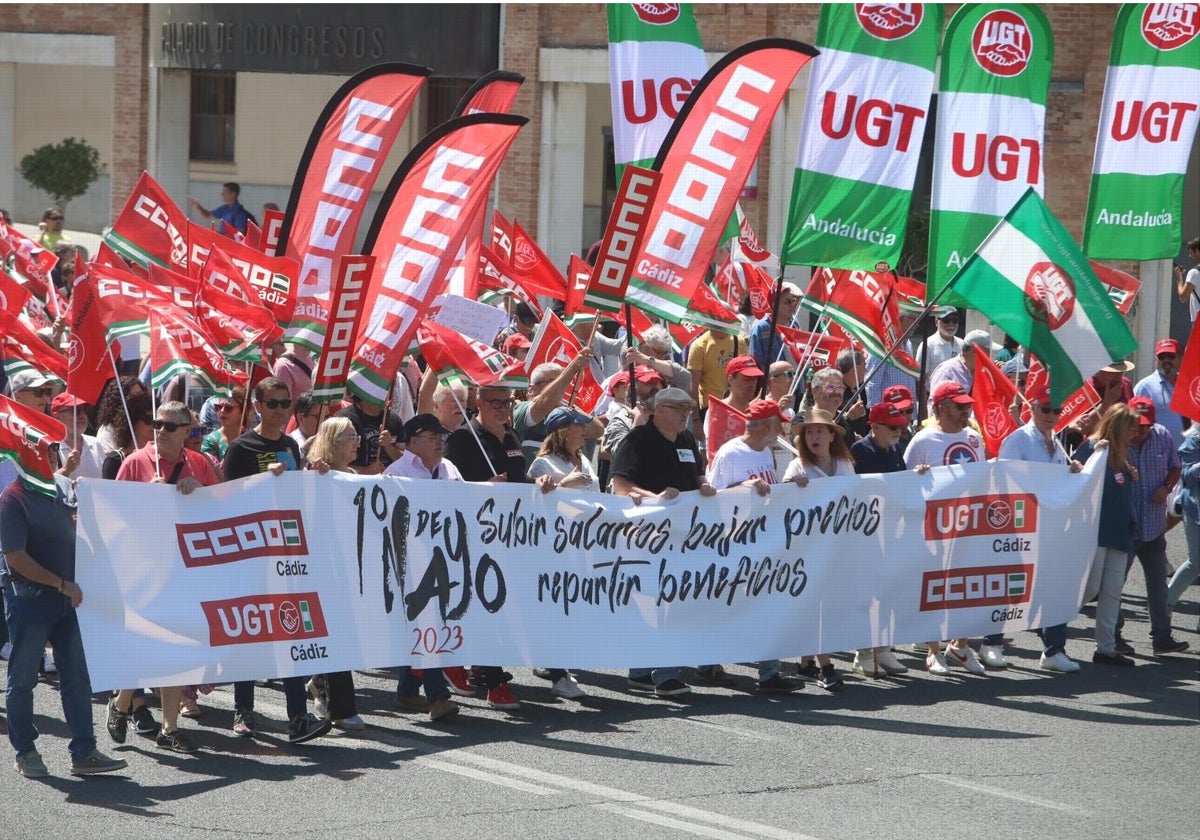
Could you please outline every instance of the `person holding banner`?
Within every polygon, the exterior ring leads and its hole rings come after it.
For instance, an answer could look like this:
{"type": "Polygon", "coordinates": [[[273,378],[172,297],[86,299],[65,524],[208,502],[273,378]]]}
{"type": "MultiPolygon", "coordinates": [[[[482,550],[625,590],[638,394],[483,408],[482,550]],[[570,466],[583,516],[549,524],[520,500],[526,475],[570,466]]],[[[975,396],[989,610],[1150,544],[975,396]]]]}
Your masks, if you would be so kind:
{"type": "MultiPolygon", "coordinates": [[[[291,410],[292,400],[286,384],[273,377],[265,377],[254,386],[254,407],[260,418],[257,425],[240,436],[229,445],[223,464],[223,477],[226,482],[267,472],[277,476],[288,470],[299,470],[304,462],[296,441],[283,432],[291,410]]],[[[305,678],[296,676],[283,679],[288,719],[288,738],[291,743],[300,744],[325,734],[332,728],[331,720],[318,718],[307,712],[308,694],[305,687],[305,678]]],[[[234,709],[233,732],[241,737],[250,738],[256,735],[256,721],[254,711],[254,681],[241,681],[234,684],[234,709]]],[[[328,470],[328,464],[313,461],[320,473],[328,470]]]]}
{"type": "Polygon", "coordinates": [[[52,644],[59,660],[59,693],[70,736],[71,774],[82,776],[125,769],[128,762],[103,755],[96,747],[91,705],[91,685],[76,612],[85,595],[75,580],[76,509],[74,493],[69,480],[59,475],[54,480],[55,495],[48,495],[28,485],[22,477],[12,482],[0,497],[0,550],[4,559],[0,569],[6,617],[12,648],[7,668],[6,708],[8,737],[15,753],[15,770],[27,778],[47,777],[50,773],[35,746],[39,733],[34,723],[33,693],[45,644],[52,644]]]}
{"type": "MultiPolygon", "coordinates": [[[[915,433],[905,452],[905,463],[921,475],[933,466],[955,466],[984,460],[985,451],[981,435],[968,425],[975,401],[962,384],[955,381],[945,381],[934,390],[931,402],[934,421],[915,433]]],[[[940,676],[948,676],[951,672],[948,666],[951,662],[976,675],[983,675],[986,671],[965,637],[952,640],[943,656],[940,641],[929,641],[925,668],[931,673],[940,676]]]]}
{"type": "MultiPolygon", "coordinates": [[[[768,495],[773,484],[779,483],[775,468],[775,460],[771,445],[779,435],[783,416],[778,403],[770,399],[755,399],[748,407],[745,433],[726,442],[716,453],[705,474],[713,486],[722,489],[741,486],[751,488],[762,497],[768,495]]],[[[781,675],[781,660],[775,659],[755,663],[758,670],[757,691],[764,693],[790,693],[804,688],[801,681],[781,675]]],[[[712,678],[724,673],[718,664],[697,669],[699,674],[709,677],[708,682],[716,682],[712,678]]]]}
{"type": "MultiPolygon", "coordinates": [[[[855,476],[854,461],[846,442],[848,435],[845,429],[836,422],[832,414],[821,409],[810,409],[793,424],[797,454],[784,473],[783,480],[793,482],[803,488],[812,480],[826,477],[855,476]]],[[[820,687],[831,691],[840,689],[845,683],[827,653],[802,656],[798,669],[799,676],[814,680],[820,687]]]]}
{"type": "MultiPolygon", "coordinates": [[[[632,429],[616,450],[611,471],[613,494],[631,498],[639,506],[643,501],[668,502],[677,498],[681,492],[697,490],[704,496],[715,496],[716,490],[702,472],[700,454],[695,440],[689,429],[691,415],[696,405],[687,392],[676,388],[667,388],[658,392],[652,401],[650,421],[632,429]]],[[[677,696],[689,693],[691,688],[679,678],[680,667],[629,669],[627,685],[631,691],[652,692],[661,697],[677,696]]]]}
{"type": "MultiPolygon", "coordinates": [[[[1069,458],[1053,432],[1062,408],[1055,408],[1051,400],[1048,380],[1042,380],[1042,384],[1035,392],[1025,395],[1030,405],[1030,420],[1005,438],[999,448],[998,459],[1064,465],[1073,473],[1080,472],[1081,464],[1069,458]]],[[[1038,630],[1044,648],[1039,661],[1040,668],[1051,672],[1070,673],[1078,671],[1081,667],[1065,653],[1066,623],[1038,630]]]]}
{"type": "MultiPolygon", "coordinates": [[[[201,486],[212,486],[220,481],[207,457],[183,446],[192,426],[192,412],[183,402],[171,401],[158,406],[153,424],[154,439],[124,459],[115,480],[173,484],[182,495],[189,495],[201,486]]],[[[162,710],[162,725],[156,734],[156,745],[168,750],[181,753],[194,753],[198,747],[177,727],[182,697],[182,686],[164,686],[159,688],[162,710]]],[[[124,743],[127,720],[134,710],[134,689],[123,689],[109,702],[109,732],[118,743],[124,743]]]]}
{"type": "Polygon", "coordinates": [[[1121,667],[1134,667],[1134,660],[1117,650],[1117,624],[1119,617],[1121,596],[1137,529],[1134,501],[1134,484],[1138,479],[1138,472],[1128,459],[1129,448],[1138,432],[1139,414],[1124,403],[1116,403],[1108,408],[1094,434],[1077,449],[1074,457],[1086,463],[1097,450],[1107,448],[1108,452],[1099,516],[1098,544],[1082,599],[1083,604],[1096,598],[1095,627],[1095,651],[1092,658],[1093,663],[1121,667]]]}
{"type": "Polygon", "coordinates": [[[403,421],[398,413],[385,406],[378,407],[356,395],[351,394],[351,405],[337,412],[335,416],[349,419],[360,438],[359,449],[353,462],[360,474],[373,475],[382,473],[385,467],[402,453],[403,421]]]}
{"type": "MultiPolygon", "coordinates": [[[[444,455],[457,466],[465,481],[524,483],[527,463],[519,439],[509,425],[514,401],[511,390],[495,385],[480,388],[478,399],[479,415],[448,436],[445,444],[444,455]]],[[[508,685],[512,677],[499,666],[476,666],[472,668],[472,679],[487,690],[487,703],[493,709],[510,710],[521,708],[508,685]]]]}

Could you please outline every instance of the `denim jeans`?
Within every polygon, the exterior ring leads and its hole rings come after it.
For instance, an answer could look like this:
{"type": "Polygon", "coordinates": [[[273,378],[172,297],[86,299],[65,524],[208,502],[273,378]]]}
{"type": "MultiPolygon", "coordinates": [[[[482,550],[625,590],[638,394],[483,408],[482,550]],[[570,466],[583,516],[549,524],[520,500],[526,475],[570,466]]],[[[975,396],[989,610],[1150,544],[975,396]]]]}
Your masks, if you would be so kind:
{"type": "Polygon", "coordinates": [[[1067,636],[1067,624],[1061,624],[1043,628],[1038,631],[1044,646],[1043,654],[1048,657],[1061,653],[1065,653],[1065,647],[1067,636]]]}
{"type": "Polygon", "coordinates": [[[643,679],[648,676],[651,677],[652,681],[656,686],[660,685],[668,680],[680,678],[681,669],[678,667],[671,667],[669,668],[653,668],[629,669],[628,675],[630,679],[643,679]]]}
{"type": "MultiPolygon", "coordinates": [[[[282,678],[284,689],[287,713],[289,721],[296,717],[307,713],[307,703],[308,693],[305,687],[306,678],[302,677],[282,678]]],[[[236,712],[249,711],[254,711],[254,681],[234,682],[234,706],[236,712]]]]}
{"type": "Polygon", "coordinates": [[[1187,557],[1184,563],[1179,567],[1169,583],[1167,595],[1167,607],[1173,607],[1188,588],[1195,583],[1200,576],[1200,525],[1185,518],[1183,522],[1184,531],[1187,544],[1187,557]]]}
{"type": "Polygon", "coordinates": [[[1151,625],[1151,639],[1156,644],[1165,644],[1172,638],[1170,610],[1167,605],[1167,584],[1166,571],[1167,563],[1165,535],[1161,535],[1156,539],[1145,542],[1135,542],[1133,554],[1141,564],[1146,585],[1148,608],[1151,625]]]}
{"type": "Polygon", "coordinates": [[[398,679],[397,690],[397,698],[417,696],[419,688],[423,685],[426,698],[431,703],[442,698],[449,697],[450,693],[442,668],[423,668],[421,678],[414,676],[411,666],[400,666],[397,670],[398,679]]]}
{"type": "Polygon", "coordinates": [[[34,750],[38,732],[33,722],[33,694],[46,641],[51,642],[59,674],[59,690],[63,711],[70,734],[69,751],[74,758],[85,758],[96,749],[92,715],[91,686],[76,612],[67,597],[51,589],[28,583],[13,581],[5,585],[5,610],[13,651],[8,663],[6,697],[9,739],[17,755],[34,750]]]}

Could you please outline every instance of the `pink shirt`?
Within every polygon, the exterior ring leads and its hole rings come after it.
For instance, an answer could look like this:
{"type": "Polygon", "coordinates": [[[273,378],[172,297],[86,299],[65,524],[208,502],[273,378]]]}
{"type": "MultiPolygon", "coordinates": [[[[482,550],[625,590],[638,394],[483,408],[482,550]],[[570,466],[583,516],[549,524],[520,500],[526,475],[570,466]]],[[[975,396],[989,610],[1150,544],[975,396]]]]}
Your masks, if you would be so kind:
{"type": "Polygon", "coordinates": [[[124,459],[116,476],[117,480],[142,482],[146,483],[151,482],[158,473],[165,479],[169,479],[178,464],[182,461],[184,465],[175,483],[187,477],[192,477],[205,486],[215,485],[220,481],[209,459],[200,453],[185,448],[177,459],[170,462],[158,457],[158,470],[156,474],[155,464],[156,446],[150,442],[124,459]]]}

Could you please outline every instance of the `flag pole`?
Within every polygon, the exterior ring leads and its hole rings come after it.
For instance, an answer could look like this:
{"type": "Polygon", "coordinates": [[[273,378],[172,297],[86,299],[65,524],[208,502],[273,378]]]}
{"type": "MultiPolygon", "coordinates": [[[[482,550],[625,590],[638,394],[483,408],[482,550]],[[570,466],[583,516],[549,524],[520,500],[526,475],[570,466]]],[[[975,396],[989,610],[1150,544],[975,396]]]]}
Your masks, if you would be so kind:
{"type": "Polygon", "coordinates": [[[467,412],[466,408],[457,396],[453,388],[448,388],[449,392],[462,413],[464,418],[464,424],[468,429],[477,444],[487,463],[490,470],[494,476],[499,474],[491,461],[486,449],[471,423],[467,418],[467,412]]]}
{"type": "MultiPolygon", "coordinates": [[[[575,398],[579,383],[582,377],[582,369],[573,377],[572,381],[571,390],[568,397],[567,407],[573,409],[575,398]]],[[[584,348],[591,348],[597,330],[601,315],[598,309],[595,314],[592,326],[586,343],[584,348]]]]}
{"type": "MultiPolygon", "coordinates": [[[[637,400],[635,370],[636,366],[631,357],[628,365],[629,383],[627,395],[628,406],[631,410],[636,407],[637,400]]],[[[632,308],[627,297],[624,304],[625,310],[626,346],[627,352],[633,349],[632,314],[632,308]]]]}
{"type": "MultiPolygon", "coordinates": [[[[784,280],[784,265],[781,260],[776,282],[771,312],[768,325],[769,329],[765,358],[769,360],[772,355],[771,351],[776,334],[776,322],[778,318],[784,280]]],[[[765,374],[760,381],[757,396],[761,397],[765,395],[769,382],[769,377],[765,374]]],[[[764,370],[764,374],[769,373],[764,370]]]]}

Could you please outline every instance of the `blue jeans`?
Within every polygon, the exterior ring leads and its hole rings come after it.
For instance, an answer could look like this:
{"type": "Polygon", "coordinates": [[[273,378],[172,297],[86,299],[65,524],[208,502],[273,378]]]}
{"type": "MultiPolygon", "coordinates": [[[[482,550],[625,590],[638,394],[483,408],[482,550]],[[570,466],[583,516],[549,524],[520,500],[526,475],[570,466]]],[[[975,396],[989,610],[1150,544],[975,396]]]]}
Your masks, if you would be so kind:
{"type": "Polygon", "coordinates": [[[33,722],[33,691],[38,679],[38,667],[42,660],[45,643],[51,642],[59,675],[60,699],[71,739],[69,743],[70,754],[77,759],[85,758],[96,749],[91,706],[91,686],[76,612],[67,597],[51,589],[34,584],[12,581],[4,586],[5,594],[4,607],[13,649],[7,668],[7,690],[6,695],[9,740],[18,755],[34,750],[38,732],[33,722]]]}
{"type": "MultiPolygon", "coordinates": [[[[287,713],[289,721],[307,713],[307,705],[308,693],[305,687],[306,678],[302,677],[282,678],[284,689],[287,713]]],[[[254,711],[254,681],[234,682],[234,700],[235,712],[254,711]]]]}
{"type": "Polygon", "coordinates": [[[1168,607],[1173,607],[1178,601],[1185,591],[1200,578],[1200,525],[1185,518],[1183,522],[1184,531],[1187,544],[1187,558],[1184,563],[1180,565],[1168,586],[1167,603],[1168,607]]]}
{"type": "Polygon", "coordinates": [[[423,684],[426,698],[431,703],[442,698],[449,697],[450,693],[442,668],[424,668],[420,679],[413,675],[411,666],[401,666],[396,669],[398,675],[397,698],[406,697],[416,697],[420,688],[423,684]]]}
{"type": "Polygon", "coordinates": [[[1043,628],[1038,631],[1043,643],[1044,647],[1043,653],[1046,657],[1050,657],[1060,653],[1065,653],[1065,646],[1067,637],[1066,624],[1060,624],[1054,626],[1043,628]]]}

